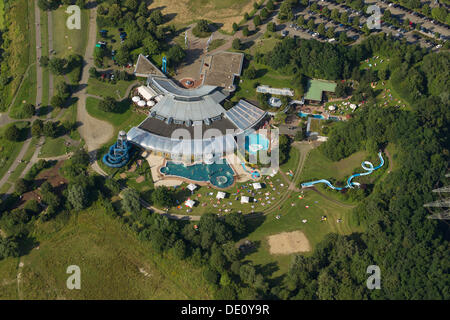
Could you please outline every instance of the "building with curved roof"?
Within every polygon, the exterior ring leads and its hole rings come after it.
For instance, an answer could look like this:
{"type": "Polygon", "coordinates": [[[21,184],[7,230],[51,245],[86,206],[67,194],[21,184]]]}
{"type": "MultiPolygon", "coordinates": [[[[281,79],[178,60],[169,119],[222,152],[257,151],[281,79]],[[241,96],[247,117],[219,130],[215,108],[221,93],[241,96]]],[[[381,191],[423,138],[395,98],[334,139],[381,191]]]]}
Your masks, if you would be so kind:
{"type": "Polygon", "coordinates": [[[225,110],[221,104],[228,97],[228,92],[217,86],[206,85],[193,89],[186,89],[179,86],[172,80],[166,77],[152,75],[147,78],[147,86],[160,97],[159,101],[150,109],[148,117],[138,126],[131,129],[127,135],[129,141],[147,150],[151,150],[171,158],[188,160],[222,155],[233,152],[236,148],[236,137],[251,128],[258,126],[265,118],[267,113],[246,101],[242,100],[229,110],[225,110]]]}

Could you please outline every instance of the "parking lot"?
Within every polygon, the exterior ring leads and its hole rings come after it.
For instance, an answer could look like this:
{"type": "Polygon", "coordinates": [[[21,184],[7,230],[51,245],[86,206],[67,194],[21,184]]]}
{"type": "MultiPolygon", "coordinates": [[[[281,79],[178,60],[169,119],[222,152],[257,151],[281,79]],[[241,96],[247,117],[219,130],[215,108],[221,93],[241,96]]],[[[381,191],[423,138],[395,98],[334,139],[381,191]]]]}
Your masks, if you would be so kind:
{"type": "MultiPolygon", "coordinates": [[[[441,40],[446,39],[450,34],[448,26],[435,22],[430,19],[412,11],[385,2],[373,0],[367,0],[366,4],[377,4],[381,9],[382,15],[385,9],[389,9],[394,17],[395,16],[401,24],[405,19],[409,19],[414,24],[420,23],[422,27],[420,30],[407,30],[382,22],[381,28],[378,32],[390,33],[399,40],[403,38],[410,44],[416,43],[422,47],[437,50],[442,46],[440,45],[436,46],[434,33],[437,32],[441,35],[441,40]],[[414,31],[418,32],[425,37],[417,36],[414,31]]],[[[336,37],[341,32],[346,32],[348,38],[351,38],[354,42],[351,44],[358,44],[362,39],[364,34],[361,30],[362,26],[367,22],[367,17],[363,12],[355,10],[342,4],[322,0],[317,2],[320,8],[326,6],[329,10],[338,9],[339,13],[346,11],[351,22],[355,17],[359,17],[359,28],[352,26],[344,25],[340,23],[310,10],[310,8],[297,9],[294,13],[296,17],[302,15],[307,22],[311,17],[316,25],[323,23],[326,30],[331,27],[335,28],[336,37]]],[[[284,30],[286,35],[295,36],[307,39],[316,39],[323,42],[328,41],[328,38],[320,35],[316,32],[305,27],[298,26],[295,21],[287,24],[284,30]]]]}

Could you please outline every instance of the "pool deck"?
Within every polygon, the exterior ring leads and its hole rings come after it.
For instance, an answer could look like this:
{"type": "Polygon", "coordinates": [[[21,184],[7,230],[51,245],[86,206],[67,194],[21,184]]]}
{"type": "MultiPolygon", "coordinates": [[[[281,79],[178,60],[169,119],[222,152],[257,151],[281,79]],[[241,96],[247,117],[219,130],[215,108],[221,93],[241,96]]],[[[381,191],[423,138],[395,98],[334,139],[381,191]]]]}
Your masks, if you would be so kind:
{"type": "Polygon", "coordinates": [[[241,163],[242,162],[237,155],[233,153],[226,156],[226,159],[229,165],[231,166],[235,173],[235,181],[239,183],[245,182],[251,180],[253,180],[250,173],[246,172],[242,166],[241,163]]]}
{"type": "Polygon", "coordinates": [[[163,175],[159,171],[160,168],[165,165],[165,163],[166,159],[164,157],[156,155],[157,154],[150,153],[146,158],[149,164],[151,170],[152,178],[155,187],[164,186],[170,187],[174,186],[178,186],[182,184],[184,182],[180,179],[168,178],[163,175]]]}

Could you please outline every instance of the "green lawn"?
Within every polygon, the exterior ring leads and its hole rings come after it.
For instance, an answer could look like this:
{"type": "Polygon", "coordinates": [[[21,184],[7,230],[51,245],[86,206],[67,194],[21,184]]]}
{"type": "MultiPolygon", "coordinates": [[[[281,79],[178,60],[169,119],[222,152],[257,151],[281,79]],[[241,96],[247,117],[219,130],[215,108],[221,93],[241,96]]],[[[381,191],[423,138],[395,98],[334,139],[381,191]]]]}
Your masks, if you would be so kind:
{"type": "Polygon", "coordinates": [[[108,122],[112,124],[115,127],[116,131],[123,130],[127,131],[144,120],[147,116],[141,113],[133,112],[132,107],[132,103],[127,100],[120,102],[122,106],[120,113],[106,112],[103,111],[98,108],[98,104],[100,100],[96,99],[97,98],[88,97],[86,103],[86,107],[89,114],[94,117],[108,122]]]}
{"type": "Polygon", "coordinates": [[[5,27],[4,22],[5,22],[4,20],[4,16],[5,12],[4,11],[4,1],[0,1],[0,30],[4,28],[5,27]]]}
{"type": "MultiPolygon", "coordinates": [[[[10,104],[17,90],[27,68],[30,64],[35,62],[35,34],[34,11],[34,1],[18,0],[12,3],[7,16],[3,16],[8,20],[8,29],[5,37],[11,40],[6,52],[7,61],[12,81],[7,85],[4,104],[0,106],[0,110],[4,111],[10,104]]],[[[34,104],[34,97],[32,102],[34,104]]]]}
{"type": "MultiPolygon", "coordinates": [[[[6,126],[0,128],[0,177],[3,177],[5,173],[9,170],[9,168],[19,153],[23,145],[23,141],[19,142],[11,142],[3,137],[4,130],[8,127],[6,126]]],[[[27,122],[16,122],[17,127],[22,129],[28,126],[30,124],[27,122]]]]}
{"type": "Polygon", "coordinates": [[[20,176],[27,165],[27,163],[32,157],[36,149],[36,144],[39,138],[33,137],[29,146],[22,160],[25,162],[22,162],[17,166],[15,171],[11,174],[8,180],[10,182],[14,184],[20,176]]]}
{"type": "MultiPolygon", "coordinates": [[[[383,81],[378,81],[374,89],[377,94],[376,101],[382,106],[394,106],[399,105],[403,107],[404,104],[406,109],[410,108],[409,104],[405,100],[401,98],[399,94],[394,90],[390,79],[385,81],[383,86],[383,81]]],[[[373,71],[378,71],[382,69],[386,69],[390,60],[377,54],[378,60],[374,57],[362,62],[359,69],[369,69],[373,71]],[[383,62],[380,61],[383,60],[383,62]]]]}
{"type": "Polygon", "coordinates": [[[66,20],[69,15],[65,12],[68,6],[64,5],[57,9],[58,10],[51,11],[53,15],[53,49],[55,50],[58,57],[66,57],[71,54],[79,54],[84,56],[88,37],[88,28],[89,14],[88,10],[81,10],[81,30],[73,29],[68,29],[66,25],[66,20]]]}
{"type": "Polygon", "coordinates": [[[362,151],[355,153],[349,157],[337,162],[330,161],[319,149],[314,149],[309,154],[302,171],[300,181],[305,182],[309,181],[312,179],[328,179],[345,180],[350,175],[358,171],[362,171],[361,163],[366,160],[370,161],[368,153],[364,151],[362,151]]]}
{"type": "Polygon", "coordinates": [[[257,70],[258,78],[251,80],[241,76],[242,83],[237,83],[237,90],[235,94],[231,100],[236,101],[240,100],[241,98],[245,98],[257,101],[256,84],[266,85],[277,88],[293,88],[292,83],[292,76],[287,76],[279,72],[272,69],[268,66],[256,63],[257,62],[253,61],[249,64],[257,70]]]}
{"type": "MultiPolygon", "coordinates": [[[[154,252],[149,243],[144,243],[138,240],[134,233],[117,220],[105,214],[103,209],[95,206],[80,213],[61,214],[51,221],[44,223],[38,223],[32,235],[39,243],[39,250],[35,249],[21,258],[23,262],[21,293],[24,299],[189,299],[212,299],[211,291],[201,274],[202,270],[175,258],[167,253],[162,257],[154,252]],[[69,265],[78,265],[81,271],[81,290],[68,290],[66,286],[68,275],[66,271],[69,265]]],[[[0,268],[3,282],[0,286],[1,297],[17,298],[17,284],[16,280],[17,270],[17,259],[0,260],[0,268]],[[9,285],[10,281],[14,281],[16,286],[9,285]]]]}
{"type": "Polygon", "coordinates": [[[65,142],[64,138],[60,137],[56,138],[51,138],[47,137],[44,144],[41,149],[40,152],[39,157],[42,158],[55,157],[60,156],[66,154],[66,153],[68,149],[64,144],[65,142]]]}
{"type": "Polygon", "coordinates": [[[0,299],[5,300],[17,300],[17,270],[19,262],[19,258],[13,258],[11,257],[6,259],[0,260],[0,273],[1,277],[0,288],[0,299]]]}
{"type": "Polygon", "coordinates": [[[226,43],[227,42],[223,39],[214,39],[210,44],[208,48],[208,52],[212,51],[220,47],[226,43]]]}
{"type": "Polygon", "coordinates": [[[303,200],[298,197],[301,193],[293,193],[291,200],[286,201],[280,210],[263,217],[250,219],[253,231],[244,239],[248,239],[255,243],[257,250],[246,257],[256,265],[262,268],[273,269],[267,275],[273,278],[281,276],[288,271],[289,264],[294,254],[281,255],[281,254],[274,255],[270,253],[267,237],[273,235],[283,232],[290,232],[298,230],[302,231],[306,236],[313,250],[318,243],[329,233],[349,234],[356,231],[360,231],[359,228],[353,225],[351,217],[352,213],[351,209],[342,207],[334,203],[323,198],[315,192],[309,190],[305,190],[303,200]],[[321,221],[321,216],[326,216],[328,221],[321,221]],[[280,220],[274,217],[280,213],[280,220]],[[337,219],[342,219],[342,223],[337,223],[337,219]],[[308,221],[305,223],[301,222],[304,218],[308,221]]]}
{"type": "Polygon", "coordinates": [[[291,146],[288,159],[284,164],[280,165],[280,169],[285,173],[291,170],[295,173],[296,169],[297,168],[300,156],[300,151],[296,148],[292,146],[291,146]]]}
{"type": "Polygon", "coordinates": [[[0,194],[4,194],[5,193],[10,189],[11,185],[10,183],[6,182],[5,183],[0,189],[0,194]]]}
{"type": "MultiPolygon", "coordinates": [[[[334,185],[341,186],[345,185],[348,177],[355,173],[365,172],[360,165],[364,161],[370,161],[376,166],[380,162],[377,154],[370,154],[365,151],[360,151],[355,153],[348,157],[336,162],[330,160],[318,149],[314,149],[309,154],[304,166],[299,182],[301,183],[321,179],[326,179],[331,181],[334,185]]],[[[348,192],[354,192],[349,189],[345,195],[337,191],[331,189],[323,184],[319,184],[315,187],[331,198],[347,203],[352,203],[356,200],[352,200],[348,192]]],[[[384,175],[389,164],[387,157],[383,155],[385,162],[385,166],[370,175],[356,178],[354,181],[362,184],[373,185],[384,175]]]]}
{"type": "Polygon", "coordinates": [[[22,119],[26,118],[22,111],[24,105],[28,103],[35,105],[36,101],[36,82],[37,84],[36,77],[36,63],[30,67],[30,68],[17,94],[15,102],[12,106],[9,114],[11,118],[18,119],[22,119]]]}
{"type": "Polygon", "coordinates": [[[88,82],[87,93],[91,94],[104,97],[111,96],[116,99],[120,99],[124,98],[124,96],[128,88],[134,81],[118,81],[114,84],[91,78],[90,78],[88,82]]]}
{"type": "MultiPolygon", "coordinates": [[[[48,17],[46,11],[41,11],[40,19],[41,39],[42,51],[42,55],[48,55],[48,17]]],[[[49,78],[50,74],[48,68],[42,68],[42,105],[45,106],[49,104],[49,78]]]]}

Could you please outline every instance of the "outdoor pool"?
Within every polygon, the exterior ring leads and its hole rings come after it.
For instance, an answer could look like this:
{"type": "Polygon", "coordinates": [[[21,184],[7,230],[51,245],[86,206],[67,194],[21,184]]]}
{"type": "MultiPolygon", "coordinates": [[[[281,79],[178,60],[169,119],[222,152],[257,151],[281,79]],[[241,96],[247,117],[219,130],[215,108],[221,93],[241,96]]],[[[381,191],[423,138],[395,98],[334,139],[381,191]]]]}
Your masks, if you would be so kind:
{"type": "Polygon", "coordinates": [[[301,117],[306,117],[311,116],[313,118],[320,119],[324,119],[326,118],[322,115],[316,114],[312,114],[300,112],[298,115],[301,117]]]}
{"type": "Polygon", "coordinates": [[[184,178],[195,181],[204,182],[209,182],[213,185],[219,188],[226,188],[230,186],[234,183],[234,172],[230,165],[224,159],[223,163],[201,164],[197,164],[186,166],[181,163],[176,163],[172,161],[167,161],[166,165],[160,169],[160,172],[165,175],[175,176],[184,178]]]}
{"type": "Polygon", "coordinates": [[[268,150],[269,146],[269,141],[264,135],[256,134],[251,134],[245,137],[245,148],[249,153],[254,154],[261,150],[268,150]]]}

